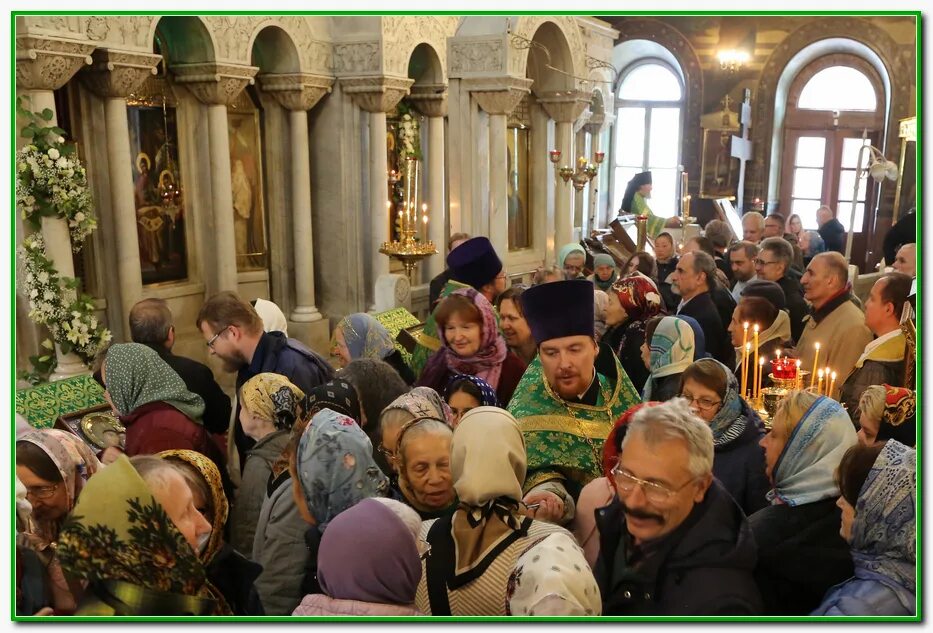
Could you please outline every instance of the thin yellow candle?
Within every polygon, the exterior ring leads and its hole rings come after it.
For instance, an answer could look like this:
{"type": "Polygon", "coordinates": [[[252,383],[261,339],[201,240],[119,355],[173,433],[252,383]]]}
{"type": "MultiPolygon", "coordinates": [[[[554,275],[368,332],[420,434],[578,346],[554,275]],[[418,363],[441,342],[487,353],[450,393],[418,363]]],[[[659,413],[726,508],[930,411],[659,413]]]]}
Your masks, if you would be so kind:
{"type": "Polygon", "coordinates": [[[836,381],[837,374],[834,370],[831,374],[831,380],[829,388],[827,394],[830,397],[832,397],[834,389],[835,379],[836,381]]]}
{"type": "Polygon", "coordinates": [[[749,323],[744,321],[743,326],[743,332],[742,349],[745,348],[748,341],[748,335],[749,323]]]}
{"type": "Polygon", "coordinates": [[[810,387],[812,388],[814,385],[814,381],[817,376],[817,371],[818,363],[820,348],[820,343],[816,341],[815,346],[815,354],[813,363],[813,367],[811,375],[811,380],[810,387]]]}
{"type": "Polygon", "coordinates": [[[823,369],[819,369],[817,374],[818,378],[817,389],[817,395],[822,395],[822,388],[824,372],[823,369]]]}
{"type": "Polygon", "coordinates": [[[752,387],[753,391],[753,397],[758,398],[757,387],[759,380],[758,371],[760,371],[759,360],[759,332],[760,328],[758,324],[754,324],[753,328],[754,342],[754,364],[753,383],[752,387]]]}
{"type": "Polygon", "coordinates": [[[747,390],[748,384],[748,375],[749,359],[751,348],[751,343],[745,343],[743,347],[742,374],[741,393],[743,397],[747,398],[748,394],[747,390]]]}
{"type": "Polygon", "coordinates": [[[763,357],[759,359],[758,369],[757,390],[756,394],[756,398],[761,398],[762,379],[763,373],[763,369],[765,362],[765,358],[763,357]]]}
{"type": "Polygon", "coordinates": [[[796,377],[795,388],[798,389],[802,387],[801,362],[799,359],[796,362],[796,377]]]}

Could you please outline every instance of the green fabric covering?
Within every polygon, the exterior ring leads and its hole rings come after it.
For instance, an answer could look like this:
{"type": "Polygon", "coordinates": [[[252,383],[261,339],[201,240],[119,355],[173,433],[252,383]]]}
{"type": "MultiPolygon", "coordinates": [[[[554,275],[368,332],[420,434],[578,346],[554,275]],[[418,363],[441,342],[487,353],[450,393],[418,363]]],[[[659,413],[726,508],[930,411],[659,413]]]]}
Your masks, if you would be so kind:
{"type": "Polygon", "coordinates": [[[657,237],[663,230],[667,219],[654,215],[647,203],[647,200],[640,193],[636,192],[633,197],[632,212],[635,215],[647,215],[648,217],[646,228],[648,236],[653,239],[657,237]]]}
{"type": "Polygon", "coordinates": [[[407,365],[411,366],[411,362],[412,354],[405,349],[397,340],[398,333],[403,329],[417,325],[421,322],[410,312],[404,308],[396,308],[391,310],[378,313],[372,315],[377,321],[384,326],[395,342],[395,346],[401,353],[407,365]]]}
{"type": "Polygon", "coordinates": [[[16,391],[16,412],[25,417],[32,426],[38,428],[52,428],[59,417],[105,404],[104,391],[91,375],[83,375],[48,383],[16,391]]]}
{"type": "Polygon", "coordinates": [[[138,343],[114,344],[108,351],[104,367],[104,381],[114,406],[120,416],[127,415],[146,404],[159,401],[166,402],[180,411],[194,421],[200,421],[205,407],[203,398],[189,391],[181,378],[153,349],[138,343]]]}

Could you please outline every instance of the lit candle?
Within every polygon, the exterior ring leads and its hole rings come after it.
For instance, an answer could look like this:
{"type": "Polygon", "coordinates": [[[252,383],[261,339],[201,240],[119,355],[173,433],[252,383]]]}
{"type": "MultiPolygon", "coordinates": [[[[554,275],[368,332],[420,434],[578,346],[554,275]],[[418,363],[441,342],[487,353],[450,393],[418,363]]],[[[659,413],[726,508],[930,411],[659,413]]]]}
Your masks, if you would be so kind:
{"type": "Polygon", "coordinates": [[[824,373],[823,369],[819,369],[817,373],[818,380],[817,387],[817,395],[822,395],[822,386],[824,373]]]}
{"type": "Polygon", "coordinates": [[[422,221],[423,237],[422,235],[424,241],[427,241],[427,231],[428,213],[427,215],[428,206],[425,202],[422,205],[422,221]]]}
{"type": "Polygon", "coordinates": [[[753,369],[754,367],[753,380],[753,384],[752,386],[754,397],[758,397],[757,391],[755,390],[759,380],[757,373],[760,369],[759,360],[759,331],[760,329],[758,324],[754,324],[753,328],[754,342],[753,351],[754,349],[754,362],[753,369]]]}
{"type": "Polygon", "coordinates": [[[833,397],[834,386],[837,375],[836,371],[831,371],[831,378],[830,385],[827,394],[829,397],[833,397]]]}
{"type": "Polygon", "coordinates": [[[801,361],[798,359],[796,362],[796,377],[795,388],[799,390],[802,386],[801,361]]]}
{"type": "Polygon", "coordinates": [[[763,370],[765,362],[765,358],[763,357],[759,359],[758,370],[758,377],[757,386],[756,399],[760,399],[761,397],[762,380],[763,370]]]}
{"type": "Polygon", "coordinates": [[[813,363],[813,367],[811,375],[811,380],[810,387],[812,388],[814,384],[814,381],[817,376],[817,371],[818,363],[820,348],[820,343],[816,341],[815,346],[815,354],[813,363]]]}
{"type": "MultiPolygon", "coordinates": [[[[743,397],[748,397],[747,387],[748,385],[748,373],[749,359],[751,344],[746,342],[743,346],[742,373],[741,393],[743,397]]],[[[747,329],[747,323],[746,325],[746,331],[747,329]]]]}
{"type": "Polygon", "coordinates": [[[742,346],[743,350],[746,347],[748,336],[749,323],[744,321],[743,326],[743,337],[742,346]]]}

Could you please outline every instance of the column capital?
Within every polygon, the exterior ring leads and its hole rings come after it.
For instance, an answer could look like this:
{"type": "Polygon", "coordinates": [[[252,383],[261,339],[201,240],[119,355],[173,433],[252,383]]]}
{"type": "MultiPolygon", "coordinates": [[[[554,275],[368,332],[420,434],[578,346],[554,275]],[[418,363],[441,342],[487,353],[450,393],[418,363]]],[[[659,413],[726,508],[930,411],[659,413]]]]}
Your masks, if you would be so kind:
{"type": "Polygon", "coordinates": [[[261,89],[272,95],[281,106],[291,111],[307,111],[313,108],[323,96],[331,92],[335,79],[331,77],[307,73],[267,73],[258,76],[261,89]]]}
{"type": "Polygon", "coordinates": [[[16,87],[25,90],[57,90],[66,84],[79,69],[92,63],[91,52],[98,46],[93,42],[78,42],[38,36],[21,36],[16,38],[16,87]]]}
{"type": "Polygon", "coordinates": [[[254,77],[258,71],[259,67],[211,62],[202,63],[186,63],[171,65],[170,70],[175,76],[175,83],[183,85],[190,90],[198,100],[207,105],[228,105],[235,101],[244,88],[255,83],[254,77]]]}
{"type": "Polygon", "coordinates": [[[574,123],[591,104],[592,93],[578,90],[570,91],[551,91],[536,93],[537,100],[553,120],[564,123],[574,123]]]}
{"type": "Polygon", "coordinates": [[[599,114],[593,114],[584,126],[584,130],[594,136],[600,134],[605,125],[605,115],[601,113],[599,114]]]}
{"type": "Polygon", "coordinates": [[[407,95],[415,80],[407,78],[382,76],[371,76],[367,77],[340,77],[342,91],[349,95],[360,108],[368,112],[375,113],[392,111],[403,97],[407,95]]]}
{"type": "Polygon", "coordinates": [[[416,109],[424,115],[430,117],[442,117],[447,115],[447,88],[446,84],[423,84],[412,86],[409,99],[413,104],[416,109]]]}
{"type": "Polygon", "coordinates": [[[509,115],[525,95],[529,94],[533,80],[508,76],[468,79],[461,80],[464,87],[470,91],[479,105],[487,114],[496,115],[509,115]]]}
{"type": "Polygon", "coordinates": [[[157,67],[162,55],[133,53],[104,49],[97,49],[92,54],[93,63],[79,73],[79,77],[90,90],[99,96],[106,98],[127,97],[144,83],[147,77],[157,73],[157,67]]]}

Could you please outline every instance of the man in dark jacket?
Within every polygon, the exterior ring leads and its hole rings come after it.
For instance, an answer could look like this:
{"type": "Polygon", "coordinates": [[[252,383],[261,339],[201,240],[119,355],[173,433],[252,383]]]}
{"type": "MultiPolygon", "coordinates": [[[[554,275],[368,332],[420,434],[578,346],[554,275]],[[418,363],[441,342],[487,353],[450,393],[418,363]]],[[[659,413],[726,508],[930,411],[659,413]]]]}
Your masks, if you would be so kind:
{"type": "Polygon", "coordinates": [[[738,505],[712,476],[714,449],[710,426],[694,415],[681,398],[639,410],[628,427],[612,477],[617,495],[609,506],[596,510],[596,520],[600,535],[600,551],[594,572],[603,599],[603,615],[752,615],[762,613],[762,600],[752,575],[756,564],[755,542],[745,517],[738,505]]]}
{"type": "Polygon", "coordinates": [[[714,301],[712,293],[716,286],[716,265],[711,256],[703,251],[685,253],[680,259],[672,277],[673,286],[679,290],[682,299],[676,313],[692,317],[699,323],[706,336],[707,351],[715,358],[728,367],[735,367],[734,349],[731,344],[731,338],[726,329],[730,321],[735,304],[729,293],[724,292],[731,304],[720,307],[714,301]],[[724,317],[726,326],[722,325],[724,317]]]}
{"type": "Polygon", "coordinates": [[[819,226],[818,233],[823,238],[825,245],[827,251],[834,251],[844,254],[847,236],[847,232],[830,207],[826,206],[821,206],[817,211],[817,219],[819,226]]]}
{"type": "Polygon", "coordinates": [[[915,209],[911,209],[895,223],[885,236],[883,244],[883,249],[885,261],[890,266],[895,260],[898,249],[902,246],[908,244],[912,244],[916,242],[916,231],[917,225],[915,209]]]}
{"type": "Polygon", "coordinates": [[[795,342],[799,339],[804,327],[803,319],[808,313],[809,309],[805,300],[803,288],[800,282],[801,277],[799,273],[792,268],[793,252],[791,245],[781,237],[772,237],[764,239],[760,244],[760,252],[755,262],[757,278],[777,283],[784,292],[785,300],[791,323],[791,331],[792,337],[795,342]]]}
{"type": "Polygon", "coordinates": [[[181,377],[189,391],[201,396],[205,403],[205,408],[202,420],[205,429],[212,433],[223,434],[228,430],[231,411],[230,399],[223,391],[216,381],[209,367],[195,360],[173,354],[172,349],[175,339],[175,332],[172,313],[163,299],[152,298],[139,301],[131,309],[129,316],[130,333],[133,342],[144,344],[156,351],[163,360],[181,377]]]}
{"type": "MultiPolygon", "coordinates": [[[[210,297],[201,308],[196,323],[211,353],[221,359],[225,371],[237,372],[236,391],[248,380],[254,376],[266,372],[284,375],[305,393],[334,377],[335,371],[323,358],[296,339],[289,338],[280,332],[264,332],[262,321],[252,306],[232,292],[226,291],[210,297]]],[[[244,434],[239,418],[239,408],[238,404],[235,422],[235,440],[241,466],[245,463],[244,454],[256,443],[244,434]]]]}

